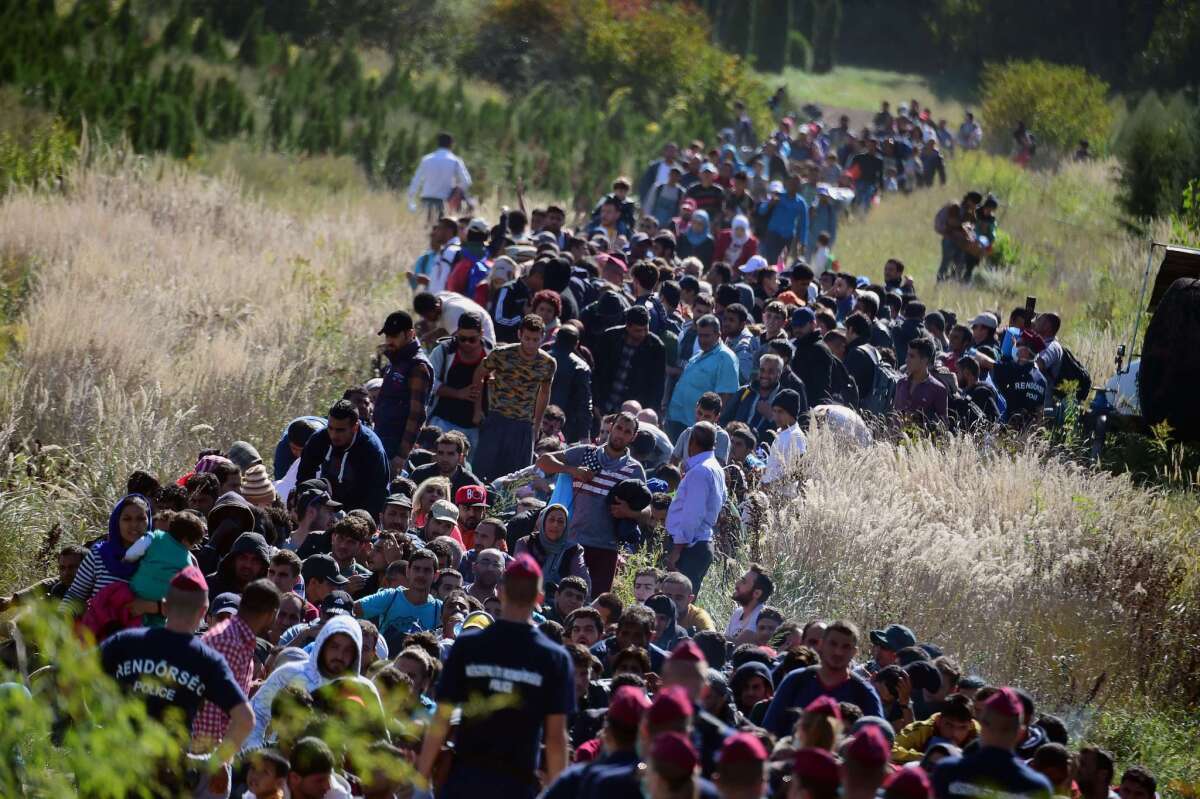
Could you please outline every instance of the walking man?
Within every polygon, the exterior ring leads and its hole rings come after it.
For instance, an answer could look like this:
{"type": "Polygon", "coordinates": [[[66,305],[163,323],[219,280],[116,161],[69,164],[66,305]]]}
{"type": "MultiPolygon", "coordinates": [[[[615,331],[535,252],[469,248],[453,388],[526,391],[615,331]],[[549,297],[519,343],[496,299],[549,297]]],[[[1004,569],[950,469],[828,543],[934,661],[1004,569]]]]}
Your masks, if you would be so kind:
{"type": "Polygon", "coordinates": [[[479,443],[474,459],[475,474],[486,482],[526,467],[532,462],[534,438],[541,425],[556,367],[555,359],[540,348],[546,325],[540,316],[529,314],[523,318],[519,330],[519,343],[501,346],[485,357],[476,371],[474,382],[474,423],[480,426],[479,443]],[[483,390],[486,385],[488,389],[489,410],[485,418],[483,411],[483,390]]]}
{"type": "Polygon", "coordinates": [[[446,202],[454,195],[464,199],[472,181],[463,160],[453,153],[454,140],[451,134],[443,132],[437,135],[437,149],[423,157],[415,173],[408,189],[409,207],[411,211],[416,211],[415,198],[419,191],[428,223],[443,216],[446,202]]]}

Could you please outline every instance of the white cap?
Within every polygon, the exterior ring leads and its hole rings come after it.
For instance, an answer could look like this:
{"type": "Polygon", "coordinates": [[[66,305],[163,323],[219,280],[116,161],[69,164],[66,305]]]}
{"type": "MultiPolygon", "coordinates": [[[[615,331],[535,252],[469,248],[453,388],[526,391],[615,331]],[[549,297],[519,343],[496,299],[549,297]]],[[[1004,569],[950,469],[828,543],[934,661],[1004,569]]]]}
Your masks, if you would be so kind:
{"type": "Polygon", "coordinates": [[[748,259],[746,263],[739,268],[742,273],[748,274],[771,268],[763,256],[759,255],[754,255],[748,259]]]}

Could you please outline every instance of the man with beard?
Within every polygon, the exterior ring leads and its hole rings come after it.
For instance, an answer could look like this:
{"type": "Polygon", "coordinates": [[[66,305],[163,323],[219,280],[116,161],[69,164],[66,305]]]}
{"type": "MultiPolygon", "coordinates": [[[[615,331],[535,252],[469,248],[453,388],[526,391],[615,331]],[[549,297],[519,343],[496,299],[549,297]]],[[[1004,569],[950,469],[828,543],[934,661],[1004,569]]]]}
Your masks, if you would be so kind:
{"type": "Polygon", "coordinates": [[[454,496],[454,501],[459,510],[459,514],[457,523],[464,546],[468,550],[476,548],[475,531],[485,515],[489,507],[488,503],[487,490],[479,485],[466,485],[457,489],[454,496]]]}
{"type": "Polygon", "coordinates": [[[437,556],[427,548],[416,551],[410,558],[407,573],[408,588],[398,589],[384,589],[355,603],[354,610],[356,615],[375,622],[389,646],[389,651],[400,651],[394,647],[406,634],[426,630],[436,630],[441,617],[442,601],[429,595],[437,569],[437,556]]]}
{"type": "Polygon", "coordinates": [[[638,422],[633,413],[621,412],[616,416],[604,446],[579,445],[558,453],[545,453],[538,458],[536,466],[547,475],[570,474],[573,479],[574,498],[568,540],[584,546],[584,559],[591,577],[593,594],[610,591],[615,573],[619,548],[613,515],[621,504],[610,506],[606,500],[610,491],[620,481],[632,479],[646,481],[645,473],[641,464],[633,458],[628,448],[637,434],[638,422]]]}
{"type": "Polygon", "coordinates": [[[835,621],[826,627],[819,648],[820,664],[791,672],[781,682],[768,707],[762,726],[776,736],[787,735],[792,729],[794,720],[792,709],[806,707],[818,697],[827,696],[838,702],[845,701],[858,706],[865,716],[883,717],[884,712],[878,694],[869,682],[851,672],[850,666],[858,650],[859,633],[856,626],[846,621],[835,621]]]}
{"type": "MultiPolygon", "coordinates": [[[[475,369],[491,348],[483,335],[483,320],[475,312],[466,312],[459,317],[457,329],[453,337],[440,341],[430,354],[431,372],[434,376],[431,418],[429,422],[444,432],[459,431],[464,435],[471,446],[475,446],[478,440],[478,429],[473,420],[475,394],[474,381],[475,369]]],[[[414,482],[419,484],[423,478],[414,477],[414,482]]],[[[451,476],[443,468],[443,476],[451,476]]]]}
{"type": "Polygon", "coordinates": [[[745,574],[736,583],[731,597],[737,606],[732,613],[725,632],[727,638],[737,643],[753,642],[759,612],[773,593],[774,584],[765,567],[752,562],[745,574]]]}
{"type": "Polygon", "coordinates": [[[254,729],[242,751],[263,748],[265,735],[272,716],[272,704],[279,691],[290,686],[298,686],[312,693],[335,680],[343,680],[354,683],[350,688],[368,702],[366,712],[383,717],[384,711],[376,688],[373,683],[360,676],[362,630],[357,620],[345,613],[330,615],[318,634],[310,656],[307,660],[287,663],[275,669],[254,695],[252,704],[254,712],[254,729]]]}
{"type": "MultiPolygon", "coordinates": [[[[329,409],[328,426],[310,437],[300,457],[297,478],[300,483],[320,476],[331,486],[333,498],[345,506],[347,510],[363,509],[374,518],[380,513],[388,489],[389,467],[385,449],[380,439],[372,429],[361,424],[357,410],[348,400],[339,400],[329,409]]],[[[384,395],[380,394],[381,408],[385,408],[384,395]]]]}
{"type": "MultiPolygon", "coordinates": [[[[765,432],[774,427],[771,404],[775,397],[782,388],[781,382],[784,372],[784,361],[779,355],[768,353],[760,356],[757,380],[742,386],[735,396],[735,401],[728,406],[720,418],[720,425],[724,427],[734,421],[743,422],[750,426],[757,439],[761,440],[765,432]]],[[[802,406],[801,413],[806,413],[808,409],[807,400],[801,395],[802,406]]]]}
{"type": "Polygon", "coordinates": [[[206,578],[211,595],[215,597],[222,593],[232,593],[239,594],[250,582],[267,576],[270,561],[271,549],[261,534],[249,532],[240,535],[234,542],[228,554],[221,560],[217,570],[206,578]]]}
{"type": "Polygon", "coordinates": [[[482,482],[464,463],[469,444],[469,438],[461,431],[454,430],[440,435],[436,443],[433,461],[414,470],[410,475],[410,479],[418,486],[430,478],[440,476],[449,479],[453,492],[468,486],[482,487],[482,482]]]}
{"type": "Polygon", "coordinates": [[[381,375],[383,382],[375,408],[375,431],[383,444],[388,458],[404,463],[413,447],[417,433],[425,421],[433,375],[433,370],[416,337],[412,316],[404,311],[396,311],[388,316],[378,334],[386,337],[380,351],[387,361],[381,375]]]}
{"type": "Polygon", "coordinates": [[[381,518],[381,522],[383,531],[404,534],[408,531],[411,518],[412,504],[411,499],[403,494],[392,494],[387,497],[381,518]]]}

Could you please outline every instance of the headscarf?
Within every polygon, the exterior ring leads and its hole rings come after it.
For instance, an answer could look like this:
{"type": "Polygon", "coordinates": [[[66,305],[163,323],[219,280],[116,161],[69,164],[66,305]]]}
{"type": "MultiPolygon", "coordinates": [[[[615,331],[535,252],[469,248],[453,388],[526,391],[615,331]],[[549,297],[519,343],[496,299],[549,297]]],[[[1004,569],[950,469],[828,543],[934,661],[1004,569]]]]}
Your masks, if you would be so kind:
{"type": "Polygon", "coordinates": [[[710,238],[709,231],[710,222],[708,213],[703,210],[696,210],[693,213],[684,234],[693,246],[699,246],[706,240],[710,238]],[[703,230],[700,232],[696,232],[692,224],[695,220],[699,220],[703,222],[703,230]]]}
{"type": "Polygon", "coordinates": [[[93,547],[93,551],[101,558],[107,571],[115,578],[126,581],[131,578],[137,566],[136,562],[127,562],[123,560],[128,547],[121,538],[119,520],[124,507],[132,501],[139,500],[144,504],[146,511],[146,533],[152,529],[152,521],[149,509],[151,504],[143,494],[130,494],[118,501],[110,514],[107,537],[93,547]]]}
{"type": "Polygon", "coordinates": [[[739,214],[732,219],[731,225],[732,243],[739,245],[743,245],[750,239],[749,226],[749,221],[745,215],[739,214]]]}
{"type": "Polygon", "coordinates": [[[539,515],[537,521],[537,540],[540,548],[545,554],[545,559],[542,565],[542,570],[547,580],[556,581],[563,555],[570,545],[567,540],[567,531],[565,527],[561,537],[556,541],[550,541],[545,532],[545,526],[548,514],[555,509],[560,510],[568,520],[570,518],[565,505],[554,503],[546,506],[539,515]]]}

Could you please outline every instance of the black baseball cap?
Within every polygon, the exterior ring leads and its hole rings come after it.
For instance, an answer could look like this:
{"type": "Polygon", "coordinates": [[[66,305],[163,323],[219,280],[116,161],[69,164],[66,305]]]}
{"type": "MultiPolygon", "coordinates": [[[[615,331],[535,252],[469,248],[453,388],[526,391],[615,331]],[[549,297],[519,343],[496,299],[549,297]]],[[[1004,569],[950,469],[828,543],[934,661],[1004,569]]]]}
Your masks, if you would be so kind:
{"type": "Polygon", "coordinates": [[[336,585],[345,585],[349,579],[341,575],[339,567],[333,557],[327,554],[315,554],[304,560],[301,571],[302,577],[305,582],[311,579],[320,579],[336,585]]]}
{"type": "Polygon", "coordinates": [[[339,590],[335,590],[325,597],[325,599],[321,602],[320,611],[327,616],[342,615],[352,615],[354,603],[353,599],[347,592],[339,590]]]}
{"type": "Polygon", "coordinates": [[[412,501],[410,497],[401,493],[395,493],[388,495],[385,501],[385,505],[397,505],[411,509],[412,507],[412,501]]]}
{"type": "Polygon", "coordinates": [[[336,501],[326,491],[307,491],[299,497],[297,504],[297,511],[301,516],[306,512],[308,508],[314,505],[324,505],[332,511],[337,511],[344,507],[342,503],[336,501]]]}
{"type": "Polygon", "coordinates": [[[382,327],[378,332],[379,335],[393,335],[398,333],[410,331],[414,329],[414,324],[412,316],[407,311],[400,310],[389,314],[382,327]]]}

